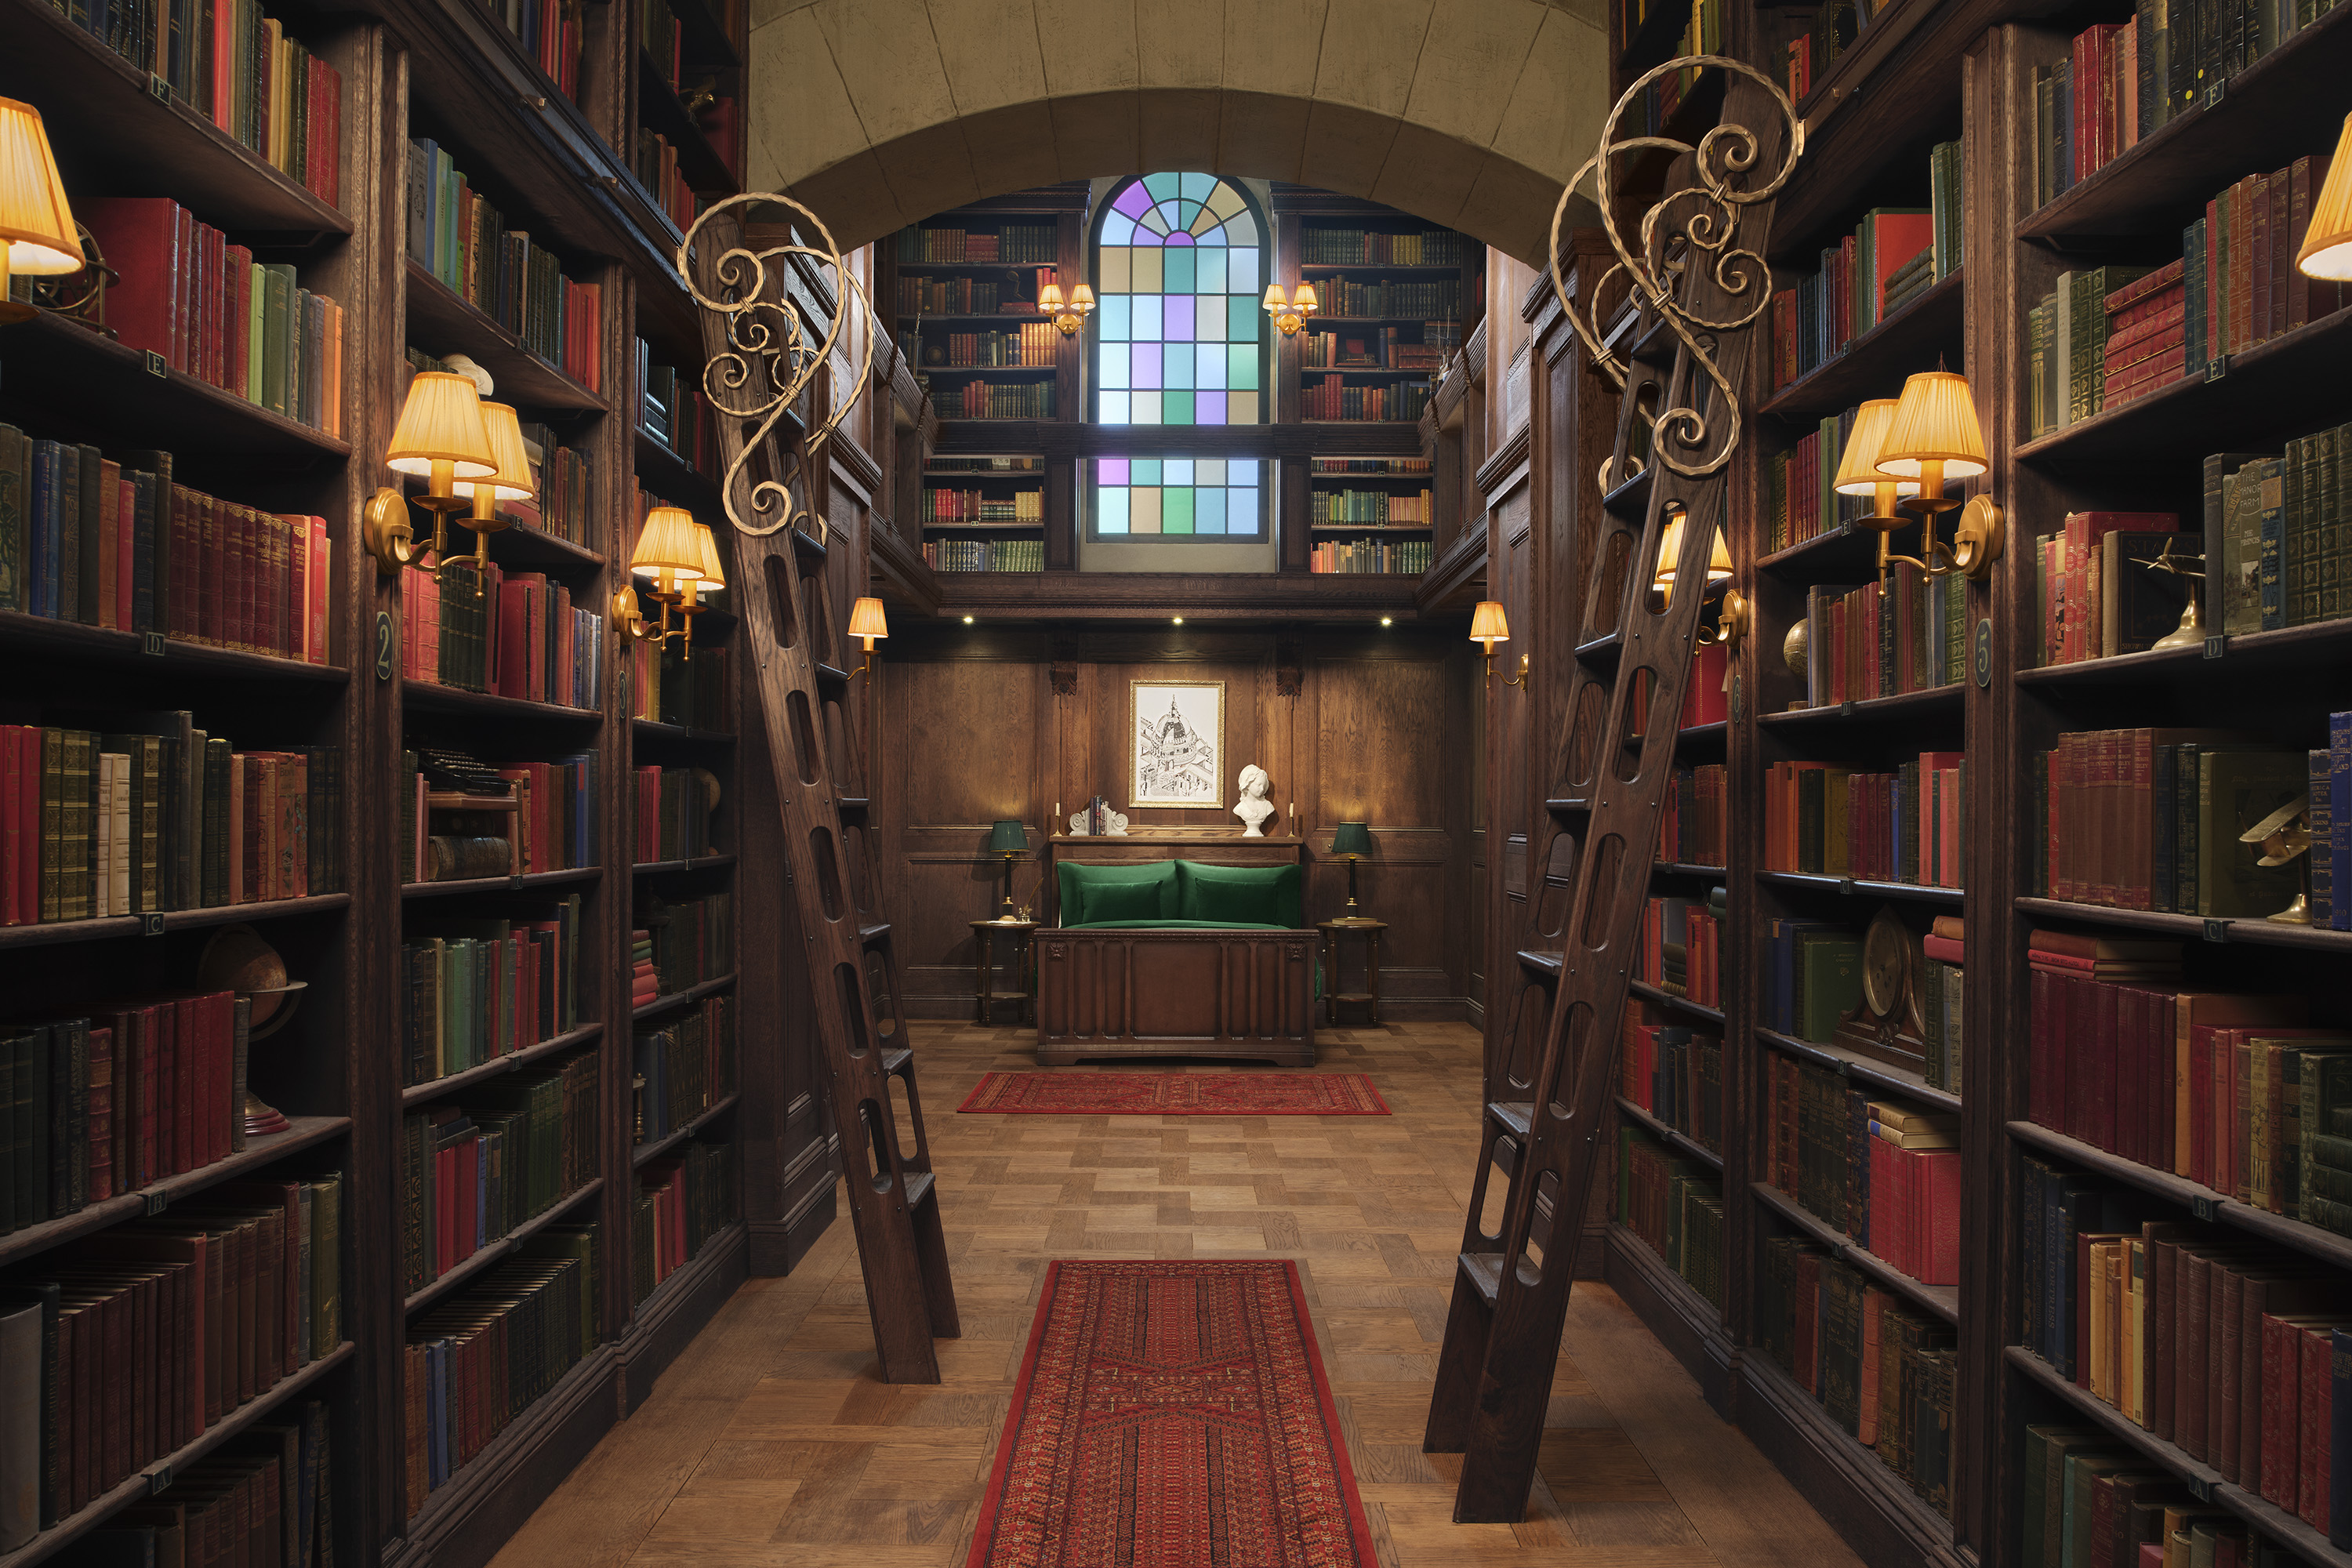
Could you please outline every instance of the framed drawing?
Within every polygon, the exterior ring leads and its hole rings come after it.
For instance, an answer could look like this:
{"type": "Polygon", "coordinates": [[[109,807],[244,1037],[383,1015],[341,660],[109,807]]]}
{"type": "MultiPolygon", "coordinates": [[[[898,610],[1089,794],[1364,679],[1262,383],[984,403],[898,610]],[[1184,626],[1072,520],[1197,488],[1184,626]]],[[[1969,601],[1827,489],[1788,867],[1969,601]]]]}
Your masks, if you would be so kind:
{"type": "Polygon", "coordinates": [[[1129,737],[1131,765],[1129,807],[1217,808],[1223,805],[1223,731],[1224,683],[1130,681],[1129,737]]]}

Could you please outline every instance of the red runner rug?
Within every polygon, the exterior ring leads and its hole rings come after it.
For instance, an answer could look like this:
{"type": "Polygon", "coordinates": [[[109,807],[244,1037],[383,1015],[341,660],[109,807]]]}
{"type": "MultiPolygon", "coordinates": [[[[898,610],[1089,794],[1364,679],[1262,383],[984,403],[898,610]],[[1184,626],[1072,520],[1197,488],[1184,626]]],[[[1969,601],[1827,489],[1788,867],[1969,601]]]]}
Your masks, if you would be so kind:
{"type": "Polygon", "coordinates": [[[1271,1260],[1051,1263],[966,1568],[1032,1568],[1079,1564],[1144,1568],[1374,1568],[1377,1561],[1294,1264],[1271,1260]]]}
{"type": "Polygon", "coordinates": [[[1328,1115],[1384,1116],[1391,1113],[1366,1074],[1116,1072],[990,1072],[959,1108],[960,1112],[1026,1113],[1066,1115],[1328,1115]]]}

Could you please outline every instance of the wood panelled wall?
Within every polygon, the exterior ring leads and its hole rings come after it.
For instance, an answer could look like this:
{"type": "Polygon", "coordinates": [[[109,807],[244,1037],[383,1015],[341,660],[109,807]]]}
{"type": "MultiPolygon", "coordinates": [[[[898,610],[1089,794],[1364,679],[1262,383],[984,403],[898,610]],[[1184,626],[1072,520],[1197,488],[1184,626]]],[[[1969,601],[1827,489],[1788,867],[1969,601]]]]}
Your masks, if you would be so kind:
{"type": "Polygon", "coordinates": [[[991,822],[1015,817],[1030,825],[1033,853],[1014,867],[1015,900],[1042,909],[1040,844],[1057,803],[1064,821],[1095,793],[1125,805],[1131,680],[1223,681],[1227,809],[1129,811],[1131,829],[1170,826],[1240,829],[1229,808],[1240,767],[1255,761],[1272,775],[1271,798],[1307,841],[1305,916],[1310,923],[1342,912],[1347,865],[1327,854],[1335,826],[1345,819],[1370,823],[1376,850],[1360,869],[1360,900],[1387,922],[1382,984],[1391,1017],[1462,1017],[1475,933],[1469,913],[1475,659],[1457,629],[1231,630],[1154,626],[1065,632],[952,625],[898,628],[877,654],[875,789],[884,872],[899,879],[887,893],[905,936],[900,950],[913,1016],[966,1016],[972,1004],[974,946],[968,921],[992,917],[1002,898],[1003,863],[982,856],[991,822]]]}

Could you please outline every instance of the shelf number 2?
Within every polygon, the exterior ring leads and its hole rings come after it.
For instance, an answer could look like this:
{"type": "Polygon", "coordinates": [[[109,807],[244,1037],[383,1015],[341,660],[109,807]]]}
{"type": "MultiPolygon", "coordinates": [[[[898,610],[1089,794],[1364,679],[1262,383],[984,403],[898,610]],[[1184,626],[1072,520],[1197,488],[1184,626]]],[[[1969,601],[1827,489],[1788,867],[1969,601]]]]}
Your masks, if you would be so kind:
{"type": "Polygon", "coordinates": [[[378,611],[375,623],[375,676],[381,680],[389,680],[394,672],[396,643],[393,616],[388,611],[378,611]]]}

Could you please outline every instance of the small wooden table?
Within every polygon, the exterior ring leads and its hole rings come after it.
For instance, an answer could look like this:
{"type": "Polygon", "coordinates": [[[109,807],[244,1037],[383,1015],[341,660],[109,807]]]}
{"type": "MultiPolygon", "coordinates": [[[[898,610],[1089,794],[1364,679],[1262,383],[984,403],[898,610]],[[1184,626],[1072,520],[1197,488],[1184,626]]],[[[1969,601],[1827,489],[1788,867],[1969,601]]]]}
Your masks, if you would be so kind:
{"type": "Polygon", "coordinates": [[[1339,1026],[1339,1005],[1342,1002],[1360,1002],[1368,1005],[1368,1024],[1380,1024],[1381,973],[1380,949],[1381,933],[1387,929],[1386,922],[1367,917],[1351,917],[1318,922],[1318,929],[1322,932],[1325,994],[1328,1021],[1332,1027],[1339,1026]],[[1360,934],[1366,944],[1366,992],[1346,994],[1339,989],[1340,938],[1360,934]]]}
{"type": "Polygon", "coordinates": [[[1015,1022],[1029,1022],[1025,1009],[1031,998],[1027,977],[1031,934],[1039,927],[1037,921],[970,921],[976,941],[975,1023],[984,1026],[992,1025],[995,1004],[1002,1002],[1017,1004],[1025,1011],[1015,1022]],[[993,942],[999,935],[1011,938],[1012,982],[1015,989],[1001,992],[994,989],[993,942]]]}

